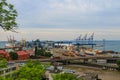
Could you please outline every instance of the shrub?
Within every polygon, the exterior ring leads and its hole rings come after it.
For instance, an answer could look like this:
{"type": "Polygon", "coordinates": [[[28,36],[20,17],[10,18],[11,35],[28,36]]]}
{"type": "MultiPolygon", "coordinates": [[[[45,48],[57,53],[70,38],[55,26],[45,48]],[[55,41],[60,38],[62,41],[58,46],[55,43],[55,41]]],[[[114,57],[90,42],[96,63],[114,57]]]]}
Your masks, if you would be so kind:
{"type": "Polygon", "coordinates": [[[46,52],[46,50],[44,49],[37,49],[36,54],[37,55],[43,56],[50,57],[52,56],[51,52],[46,52]]]}
{"type": "Polygon", "coordinates": [[[18,60],[18,54],[15,52],[10,52],[9,55],[10,53],[10,58],[13,60],[18,60]]]}
{"type": "Polygon", "coordinates": [[[53,55],[49,52],[46,52],[44,55],[44,56],[51,57],[53,55]]]}
{"type": "Polygon", "coordinates": [[[120,60],[117,60],[116,65],[117,63],[118,67],[117,69],[120,70],[120,60]]]}
{"type": "Polygon", "coordinates": [[[7,60],[6,59],[2,59],[1,61],[0,59],[0,68],[4,68],[7,67],[7,60]]]}
{"type": "Polygon", "coordinates": [[[28,61],[26,65],[21,68],[18,72],[17,77],[16,75],[16,80],[42,80],[42,77],[45,72],[45,69],[43,65],[42,67],[42,63],[41,65],[39,61],[32,62],[31,60],[29,61],[28,61]]]}

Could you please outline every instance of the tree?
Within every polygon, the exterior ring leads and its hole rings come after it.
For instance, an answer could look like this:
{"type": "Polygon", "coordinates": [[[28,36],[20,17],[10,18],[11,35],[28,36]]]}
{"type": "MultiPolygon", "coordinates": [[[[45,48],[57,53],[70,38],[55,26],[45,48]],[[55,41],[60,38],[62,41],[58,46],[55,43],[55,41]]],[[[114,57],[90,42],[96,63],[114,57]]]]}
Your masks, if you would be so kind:
{"type": "Polygon", "coordinates": [[[49,57],[53,56],[52,55],[51,52],[47,52],[45,49],[41,48],[42,49],[35,49],[36,56],[37,55],[49,57]]]}
{"type": "Polygon", "coordinates": [[[1,59],[0,62],[0,68],[4,68],[7,67],[7,60],[5,59],[1,59]]]}
{"type": "MultiPolygon", "coordinates": [[[[11,77],[6,77],[0,76],[0,80],[15,80],[11,77]]],[[[25,79],[20,79],[23,80],[25,79]]]]}
{"type": "Polygon", "coordinates": [[[18,76],[17,74],[16,80],[42,80],[42,77],[45,72],[45,68],[42,64],[41,65],[39,61],[34,62],[30,61],[29,60],[25,66],[23,66],[18,72],[18,76]]]}
{"type": "Polygon", "coordinates": [[[5,1],[7,0],[0,0],[0,27],[2,27],[5,31],[9,30],[15,32],[15,28],[17,28],[16,18],[17,16],[17,11],[15,10],[13,5],[11,4],[9,4],[5,1]]]}
{"type": "Polygon", "coordinates": [[[116,60],[118,61],[116,62],[118,66],[118,70],[120,70],[120,60],[116,60]]]}
{"type": "Polygon", "coordinates": [[[4,77],[0,76],[0,80],[5,80],[4,77]]]}
{"type": "Polygon", "coordinates": [[[10,58],[13,60],[18,60],[18,54],[15,52],[10,52],[9,55],[10,53],[10,58]]]}
{"type": "Polygon", "coordinates": [[[45,50],[43,49],[37,49],[37,53],[35,54],[42,56],[44,56],[45,52],[45,50]]]}
{"type": "Polygon", "coordinates": [[[37,54],[38,49],[36,45],[35,47],[35,57],[37,54]]]}

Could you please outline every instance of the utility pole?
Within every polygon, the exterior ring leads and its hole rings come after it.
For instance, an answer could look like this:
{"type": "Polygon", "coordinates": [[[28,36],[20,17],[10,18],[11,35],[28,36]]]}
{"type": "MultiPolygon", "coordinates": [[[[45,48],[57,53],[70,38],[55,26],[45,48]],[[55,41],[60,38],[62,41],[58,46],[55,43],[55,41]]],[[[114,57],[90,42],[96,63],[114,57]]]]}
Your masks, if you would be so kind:
{"type": "Polygon", "coordinates": [[[104,38],[103,40],[103,48],[105,49],[103,49],[105,52],[106,46],[105,48],[106,44],[106,40],[104,38]]]}

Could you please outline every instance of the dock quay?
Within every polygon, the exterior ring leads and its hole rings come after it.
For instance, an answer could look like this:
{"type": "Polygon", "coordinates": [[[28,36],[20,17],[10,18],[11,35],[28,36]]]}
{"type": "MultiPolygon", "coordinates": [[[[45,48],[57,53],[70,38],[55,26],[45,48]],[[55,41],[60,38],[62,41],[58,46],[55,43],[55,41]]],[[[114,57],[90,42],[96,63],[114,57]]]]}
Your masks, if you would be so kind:
{"type": "MultiPolygon", "coordinates": [[[[51,58],[45,59],[32,59],[32,61],[40,60],[38,61],[43,62],[52,62],[54,60],[55,62],[59,62],[64,64],[62,65],[70,65],[68,64],[72,65],[70,64],[74,65],[72,64],[77,65],[81,65],[85,66],[94,67],[107,70],[116,70],[117,69],[117,65],[110,63],[107,62],[107,60],[120,60],[120,58],[116,58],[106,57],[82,57],[78,58],[68,58],[64,59],[66,58],[57,59],[49,59],[51,58]],[[94,62],[101,59],[102,60],[106,60],[106,63],[100,63],[94,62]]],[[[18,70],[20,66],[18,65],[13,65],[15,66],[11,66],[6,68],[0,69],[0,75],[3,76],[11,74],[15,71],[18,70]]],[[[13,62],[17,64],[21,63],[25,63],[28,61],[26,60],[18,60],[16,61],[13,62]]]]}
{"type": "MultiPolygon", "coordinates": [[[[103,69],[114,70],[116,70],[117,66],[115,63],[112,63],[118,60],[120,60],[120,58],[105,57],[81,57],[79,58],[65,58],[53,59],[47,58],[49,59],[32,59],[32,61],[40,60],[38,61],[43,62],[50,62],[54,61],[55,62],[59,62],[63,64],[64,65],[72,64],[79,65],[91,66],[96,67],[103,69]]],[[[15,61],[15,63],[25,63],[28,61],[26,60],[22,60],[18,61],[15,61]]]]}

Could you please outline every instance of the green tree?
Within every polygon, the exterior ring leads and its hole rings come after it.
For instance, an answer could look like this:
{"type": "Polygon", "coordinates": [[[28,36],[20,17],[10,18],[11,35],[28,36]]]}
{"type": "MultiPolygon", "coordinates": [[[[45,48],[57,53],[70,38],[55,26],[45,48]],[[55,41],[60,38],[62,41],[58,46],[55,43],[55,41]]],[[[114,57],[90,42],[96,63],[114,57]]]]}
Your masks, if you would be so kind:
{"type": "Polygon", "coordinates": [[[6,80],[4,77],[0,76],[0,80],[6,80]]]}
{"type": "Polygon", "coordinates": [[[42,49],[37,49],[36,51],[36,55],[44,56],[49,57],[50,57],[52,56],[51,52],[47,52],[45,49],[41,48],[42,49]]]}
{"type": "MultiPolygon", "coordinates": [[[[5,76],[5,78],[1,76],[0,75],[0,80],[15,80],[12,78],[8,77],[6,78],[5,76]]],[[[22,79],[21,78],[21,80],[22,80],[22,79]]]]}
{"type": "Polygon", "coordinates": [[[7,60],[5,59],[1,59],[0,62],[0,68],[4,68],[7,67],[7,60]]]}
{"type": "Polygon", "coordinates": [[[118,70],[120,70],[120,60],[116,60],[118,61],[116,62],[118,66],[118,70]]]}
{"type": "Polygon", "coordinates": [[[44,74],[45,70],[44,66],[42,64],[41,65],[39,61],[34,62],[30,61],[28,61],[26,65],[21,68],[18,72],[18,76],[17,74],[16,80],[42,80],[42,75],[44,74]]]}
{"type": "Polygon", "coordinates": [[[35,48],[35,57],[38,53],[38,49],[36,45],[35,48]]]}
{"type": "Polygon", "coordinates": [[[45,56],[50,57],[54,54],[51,54],[51,52],[47,52],[46,51],[45,56]]]}
{"type": "Polygon", "coordinates": [[[10,53],[10,58],[13,60],[18,60],[18,54],[15,52],[10,52],[9,55],[10,53]]]}
{"type": "Polygon", "coordinates": [[[37,55],[44,56],[45,52],[45,50],[43,49],[37,49],[36,54],[37,55]]]}
{"type": "Polygon", "coordinates": [[[17,11],[15,10],[13,5],[6,2],[6,0],[0,0],[0,27],[2,27],[6,32],[6,30],[15,31],[15,28],[17,28],[16,18],[17,16],[17,11]]]}

